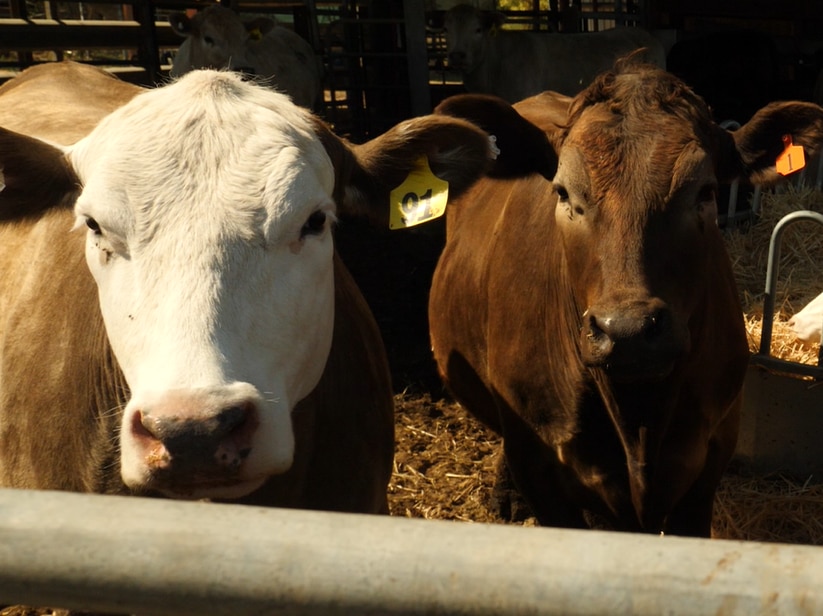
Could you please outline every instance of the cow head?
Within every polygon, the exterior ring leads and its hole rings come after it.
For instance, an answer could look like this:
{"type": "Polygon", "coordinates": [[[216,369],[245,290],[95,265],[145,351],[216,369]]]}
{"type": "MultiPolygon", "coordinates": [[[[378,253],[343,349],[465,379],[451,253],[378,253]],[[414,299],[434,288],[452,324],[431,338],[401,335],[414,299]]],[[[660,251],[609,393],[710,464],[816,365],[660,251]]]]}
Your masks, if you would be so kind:
{"type": "Polygon", "coordinates": [[[425,155],[434,173],[449,182],[455,196],[481,175],[491,157],[487,135],[468,122],[432,116],[410,120],[363,146],[350,146],[283,95],[246,82],[230,72],[196,71],[165,87],[144,92],[100,122],[93,132],[73,146],[58,147],[0,129],[0,159],[5,185],[0,192],[0,212],[32,215],[75,194],[76,233],[85,233],[86,262],[96,283],[107,336],[130,389],[120,434],[122,478],[131,489],[159,491],[174,496],[231,498],[251,492],[269,477],[289,469],[293,455],[292,409],[317,385],[327,361],[334,323],[333,224],[339,211],[366,212],[368,204],[381,204],[375,218],[388,225],[389,194],[425,155]]]}
{"type": "Polygon", "coordinates": [[[505,15],[496,11],[483,11],[469,5],[463,4],[452,7],[447,11],[444,20],[444,31],[446,35],[447,55],[450,68],[469,74],[480,62],[484,55],[487,36],[493,36],[496,29],[505,21],[505,15]]]}
{"type": "Polygon", "coordinates": [[[171,75],[175,77],[196,68],[225,68],[246,72],[254,72],[253,63],[246,53],[248,46],[267,34],[277,25],[273,20],[266,18],[258,18],[248,21],[242,21],[237,14],[225,7],[214,5],[206,8],[192,17],[180,12],[172,13],[169,17],[169,22],[175,32],[186,39],[171,69],[171,75]]]}
{"type": "Polygon", "coordinates": [[[823,109],[807,103],[779,103],[763,109],[740,132],[730,133],[716,126],[705,103],[671,74],[625,60],[613,72],[602,76],[574,101],[561,136],[558,168],[552,183],[557,199],[555,213],[582,318],[580,346],[584,362],[619,380],[664,378],[690,349],[696,329],[702,328],[710,315],[697,313],[713,303],[704,299],[717,291],[707,287],[708,273],[725,256],[717,228],[717,183],[742,175],[759,184],[777,177],[773,168],[783,146],[782,135],[791,134],[797,142],[817,149],[823,132],[823,109]]]}

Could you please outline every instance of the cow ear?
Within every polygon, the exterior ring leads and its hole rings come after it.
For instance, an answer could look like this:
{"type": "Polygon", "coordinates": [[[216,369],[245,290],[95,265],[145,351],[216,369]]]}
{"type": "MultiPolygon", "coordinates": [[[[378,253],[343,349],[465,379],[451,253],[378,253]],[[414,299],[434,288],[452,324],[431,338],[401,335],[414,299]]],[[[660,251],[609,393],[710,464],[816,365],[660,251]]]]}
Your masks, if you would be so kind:
{"type": "Polygon", "coordinates": [[[173,31],[180,36],[187,37],[192,34],[193,29],[192,22],[188,15],[183,12],[173,12],[169,14],[168,21],[173,31]]]}
{"type": "Polygon", "coordinates": [[[80,182],[69,164],[64,151],[37,139],[0,128],[0,220],[9,220],[17,218],[37,216],[49,208],[60,205],[71,205],[79,191],[80,182]]]}
{"type": "Polygon", "coordinates": [[[456,198],[464,192],[487,171],[492,161],[492,148],[488,135],[473,124],[461,119],[430,115],[402,122],[382,135],[362,145],[352,145],[324,132],[320,133],[338,172],[338,185],[335,197],[342,215],[366,216],[379,226],[389,228],[390,193],[403,184],[412,172],[419,169],[421,159],[425,158],[432,173],[438,178],[448,183],[448,199],[456,198]]]}
{"type": "Polygon", "coordinates": [[[522,177],[536,172],[550,180],[556,172],[558,157],[552,144],[543,130],[522,116],[506,101],[497,97],[488,95],[467,94],[453,96],[446,99],[435,108],[434,113],[462,118],[475,124],[493,137],[498,151],[497,156],[488,174],[493,177],[522,177]]]}
{"type": "MultiPolygon", "coordinates": [[[[794,101],[772,103],[761,109],[742,127],[730,134],[734,144],[734,153],[730,156],[727,148],[721,147],[720,175],[732,178],[737,175],[748,176],[752,183],[758,185],[769,185],[782,177],[776,172],[776,160],[786,147],[786,139],[790,138],[792,143],[803,147],[807,156],[818,152],[823,144],[823,108],[813,103],[794,101]]],[[[723,141],[728,142],[728,136],[723,141]]]]}

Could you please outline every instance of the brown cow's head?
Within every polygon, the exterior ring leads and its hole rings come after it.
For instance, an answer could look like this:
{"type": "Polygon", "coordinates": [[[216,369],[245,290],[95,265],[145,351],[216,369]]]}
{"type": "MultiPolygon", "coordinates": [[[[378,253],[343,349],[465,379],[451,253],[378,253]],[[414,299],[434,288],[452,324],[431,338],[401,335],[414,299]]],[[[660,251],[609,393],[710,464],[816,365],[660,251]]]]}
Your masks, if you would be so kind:
{"type": "Polygon", "coordinates": [[[585,364],[603,369],[616,380],[644,380],[665,377],[691,346],[695,329],[709,317],[697,309],[705,310],[710,271],[724,255],[716,222],[717,216],[716,190],[719,181],[746,174],[754,183],[775,179],[775,160],[783,147],[782,135],[791,133],[796,143],[818,144],[823,133],[823,109],[807,103],[777,103],[763,109],[737,133],[730,133],[716,126],[705,103],[674,76],[654,68],[624,61],[612,72],[603,75],[577,97],[570,108],[567,124],[561,131],[558,167],[553,182],[557,197],[556,220],[564,244],[569,273],[582,314],[580,348],[585,364]]]}

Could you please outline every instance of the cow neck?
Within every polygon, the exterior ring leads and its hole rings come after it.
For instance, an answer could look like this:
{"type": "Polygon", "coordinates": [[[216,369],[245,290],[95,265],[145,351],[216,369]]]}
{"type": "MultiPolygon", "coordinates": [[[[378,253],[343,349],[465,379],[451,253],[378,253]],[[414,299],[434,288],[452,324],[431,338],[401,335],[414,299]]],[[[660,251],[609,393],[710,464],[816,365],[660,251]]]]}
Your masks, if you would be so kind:
{"type": "Polygon", "coordinates": [[[626,468],[632,503],[641,527],[647,530],[657,530],[663,527],[664,515],[654,499],[654,487],[661,455],[661,448],[675,405],[679,386],[670,377],[658,383],[615,384],[602,369],[590,369],[592,380],[599,394],[603,405],[615,429],[626,459],[626,468]]]}

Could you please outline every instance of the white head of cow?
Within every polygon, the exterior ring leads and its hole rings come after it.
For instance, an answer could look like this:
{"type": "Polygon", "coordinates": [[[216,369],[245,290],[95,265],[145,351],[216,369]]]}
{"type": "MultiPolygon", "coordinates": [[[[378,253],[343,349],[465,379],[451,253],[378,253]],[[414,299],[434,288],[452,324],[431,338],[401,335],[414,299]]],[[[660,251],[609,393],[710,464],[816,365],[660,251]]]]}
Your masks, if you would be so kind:
{"type": "Polygon", "coordinates": [[[247,70],[253,69],[254,61],[247,57],[248,45],[253,44],[275,27],[276,23],[268,18],[258,18],[244,22],[233,10],[217,5],[206,8],[190,18],[184,13],[176,13],[169,19],[174,31],[187,39],[175,58],[171,71],[171,76],[179,76],[195,68],[206,67],[218,69],[247,70]]]}
{"type": "Polygon", "coordinates": [[[176,496],[238,496],[256,489],[267,476],[285,471],[291,465],[294,443],[290,414],[296,402],[310,393],[320,378],[330,349],[334,316],[333,248],[330,225],[335,216],[333,167],[308,114],[280,94],[250,85],[229,72],[197,71],[166,87],[145,92],[104,120],[89,136],[68,149],[68,156],[84,186],[76,205],[77,225],[86,229],[86,258],[99,290],[99,299],[110,342],[133,395],[124,412],[121,437],[123,479],[131,488],[148,489],[163,473],[178,441],[182,451],[195,424],[214,431],[212,467],[194,470],[204,483],[175,490],[174,475],[161,479],[160,490],[176,496]]]}
{"type": "Polygon", "coordinates": [[[453,7],[445,13],[444,24],[444,30],[446,35],[447,55],[450,67],[469,74],[480,62],[484,54],[486,43],[486,38],[494,35],[495,30],[504,22],[505,16],[501,13],[494,11],[483,11],[469,5],[461,4],[453,7]]]}

